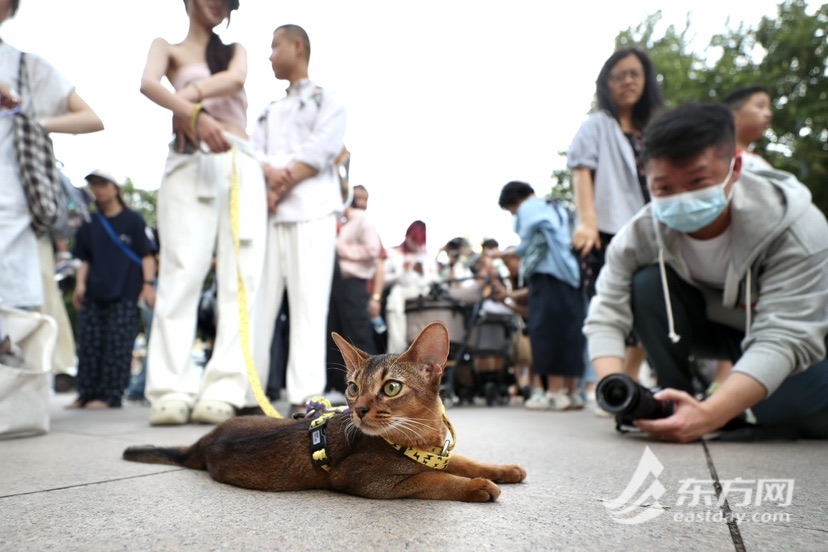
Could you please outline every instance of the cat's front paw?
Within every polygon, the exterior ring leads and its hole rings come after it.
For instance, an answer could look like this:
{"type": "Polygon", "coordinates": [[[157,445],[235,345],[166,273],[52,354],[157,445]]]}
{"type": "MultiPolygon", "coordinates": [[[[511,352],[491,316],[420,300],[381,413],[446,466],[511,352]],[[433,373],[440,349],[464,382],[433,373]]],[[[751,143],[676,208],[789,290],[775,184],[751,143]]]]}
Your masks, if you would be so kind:
{"type": "Polygon", "coordinates": [[[463,499],[468,502],[494,502],[499,496],[501,492],[500,488],[490,480],[485,478],[475,478],[470,480],[467,488],[466,497],[463,499]]]}
{"type": "Polygon", "coordinates": [[[523,481],[526,477],[526,472],[520,465],[508,465],[504,466],[500,466],[501,474],[495,481],[501,483],[518,483],[523,481]]]}

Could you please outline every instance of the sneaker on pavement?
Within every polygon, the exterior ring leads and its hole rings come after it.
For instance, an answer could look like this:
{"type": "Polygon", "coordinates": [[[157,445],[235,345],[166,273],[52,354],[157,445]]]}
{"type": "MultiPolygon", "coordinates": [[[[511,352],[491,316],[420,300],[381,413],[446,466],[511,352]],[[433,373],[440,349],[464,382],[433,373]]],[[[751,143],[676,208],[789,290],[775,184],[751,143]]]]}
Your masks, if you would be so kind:
{"type": "Polygon", "coordinates": [[[570,394],[569,398],[571,402],[570,410],[580,410],[584,409],[585,405],[584,399],[582,397],[580,393],[576,391],[570,394]]]}
{"type": "Polygon", "coordinates": [[[557,392],[548,392],[547,395],[549,403],[549,409],[558,412],[572,409],[572,400],[568,394],[562,390],[557,392]]]}
{"type": "Polygon", "coordinates": [[[536,390],[529,399],[524,402],[524,407],[529,410],[548,410],[550,407],[549,401],[549,397],[541,390],[536,390]]]}
{"type": "Polygon", "coordinates": [[[585,406],[590,409],[597,408],[597,402],[595,388],[588,390],[584,391],[585,402],[585,406]]]}
{"type": "Polygon", "coordinates": [[[610,418],[614,415],[604,410],[599,406],[596,405],[593,410],[595,416],[601,418],[610,418]]]}

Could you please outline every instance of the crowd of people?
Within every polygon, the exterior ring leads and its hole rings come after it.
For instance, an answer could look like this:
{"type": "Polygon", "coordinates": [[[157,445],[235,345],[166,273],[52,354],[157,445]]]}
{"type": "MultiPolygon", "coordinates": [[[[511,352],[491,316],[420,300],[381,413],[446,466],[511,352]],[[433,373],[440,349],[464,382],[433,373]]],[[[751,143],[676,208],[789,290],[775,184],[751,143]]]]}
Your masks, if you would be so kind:
{"type": "MultiPolygon", "coordinates": [[[[508,351],[489,364],[475,360],[474,369],[509,369],[515,380],[510,392],[524,397],[525,408],[559,412],[594,407],[595,384],[602,378],[619,372],[637,380],[645,358],[662,390],[656,398],[674,404],[671,417],[635,423],[655,439],[693,441],[739,418],[757,427],[783,428],[802,437],[828,438],[828,225],[807,191],[792,175],[778,171],[750,150],[770,126],[772,97],[761,85],[733,91],[721,104],[697,103],[665,111],[655,66],[644,51],[631,47],[614,51],[597,74],[594,110],[574,136],[566,157],[575,195],[575,212],[523,181],[506,182],[495,201],[513,216],[519,243],[503,249],[491,239],[477,249],[460,236],[434,252],[427,242],[426,222],[413,220],[400,243],[384,246],[369,213],[367,188],[349,185],[343,173],[345,106],[335,93],[309,79],[311,40],[299,25],[281,25],[273,32],[270,59],[275,79],[289,83],[285,97],[266,106],[248,134],[246,93],[247,53],[241,43],[225,44],[213,30],[239,8],[239,1],[183,0],[190,24],[183,42],[152,41],[141,81],[141,93],[171,115],[173,134],[158,197],[158,235],[123,201],[120,179],[107,168],[88,172],[93,213],[73,237],[72,255],[80,261],[72,300],[78,312],[76,399],[69,408],[102,410],[120,407],[123,396],[148,399],[150,425],[215,424],[259,408],[251,383],[283,382],[291,413],[299,412],[308,398],[326,393],[335,402],[343,399],[342,359],[329,337],[334,330],[366,353],[403,353],[413,339],[408,314],[415,299],[476,306],[475,315],[503,316],[512,330],[508,351]],[[200,300],[207,275],[214,281],[216,318],[210,358],[202,368],[192,358],[200,300]],[[138,332],[139,304],[149,313],[147,359],[137,385],[130,386],[132,344],[138,332]],[[713,370],[702,370],[704,358],[714,362],[713,370]]],[[[27,101],[45,131],[76,133],[101,131],[102,121],[53,67],[36,56],[26,55],[33,87],[18,91],[21,52],[0,41],[0,173],[5,192],[0,198],[0,305],[25,310],[42,310],[55,282],[39,276],[52,270],[53,238],[33,232],[18,172],[11,117],[27,101]],[[50,252],[42,261],[37,248],[50,252]]],[[[0,22],[14,15],[20,1],[0,0],[0,22]]]]}

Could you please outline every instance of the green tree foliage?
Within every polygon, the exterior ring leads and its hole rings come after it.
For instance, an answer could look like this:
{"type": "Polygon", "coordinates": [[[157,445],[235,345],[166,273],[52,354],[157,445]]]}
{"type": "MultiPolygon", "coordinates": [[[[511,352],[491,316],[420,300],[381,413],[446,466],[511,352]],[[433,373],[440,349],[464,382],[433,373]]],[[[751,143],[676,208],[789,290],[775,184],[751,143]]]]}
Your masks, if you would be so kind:
{"type": "Polygon", "coordinates": [[[755,28],[740,25],[713,36],[707,48],[700,52],[693,51],[690,43],[693,36],[690,15],[681,31],[670,25],[661,37],[656,37],[654,30],[661,19],[661,12],[656,13],[634,28],[622,31],[615,40],[618,47],[637,45],[647,50],[656,66],[668,108],[690,101],[716,101],[737,88],[757,84],[767,87],[773,94],[774,118],[769,135],[756,145],[755,150],[777,168],[790,172],[810,188],[816,205],[828,213],[828,84],[828,4],[822,4],[811,13],[805,0],[785,0],[778,5],[776,17],[763,17],[755,28]]]}
{"type": "Polygon", "coordinates": [[[122,193],[125,200],[129,207],[139,213],[144,219],[147,225],[153,228],[157,228],[157,190],[150,191],[137,188],[129,177],[122,187],[122,193]]]}

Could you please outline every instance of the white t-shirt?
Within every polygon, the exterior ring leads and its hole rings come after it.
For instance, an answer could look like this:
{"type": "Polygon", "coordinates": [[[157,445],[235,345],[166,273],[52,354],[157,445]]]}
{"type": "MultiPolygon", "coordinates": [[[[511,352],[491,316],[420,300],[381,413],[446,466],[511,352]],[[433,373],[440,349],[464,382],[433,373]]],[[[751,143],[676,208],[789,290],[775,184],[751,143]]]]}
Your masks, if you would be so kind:
{"type": "Polygon", "coordinates": [[[319,87],[305,78],[289,88],[286,97],[271,104],[257,123],[251,139],[257,151],[267,163],[276,167],[287,167],[296,162],[302,162],[318,170],[318,173],[296,185],[280,203],[271,221],[277,223],[288,223],[314,220],[343,211],[343,203],[335,160],[342,150],[345,130],[345,112],[343,104],[330,92],[319,87]]]}
{"type": "MultiPolygon", "coordinates": [[[[0,120],[0,302],[6,306],[31,307],[40,306],[44,300],[36,238],[30,227],[31,219],[18,171],[13,130],[13,116],[2,116],[0,120]]],[[[26,54],[26,59],[31,97],[21,90],[18,83],[19,51],[2,41],[0,45],[0,81],[8,83],[21,94],[25,106],[31,101],[36,117],[53,116],[68,112],[68,97],[75,88],[50,65],[35,55],[26,54]]]]}
{"type": "Polygon", "coordinates": [[[717,237],[705,240],[696,239],[684,234],[680,238],[681,253],[694,280],[698,281],[719,289],[723,289],[727,270],[731,255],[731,238],[730,227],[717,237]]]}
{"type": "Polygon", "coordinates": [[[773,168],[764,158],[752,152],[743,150],[741,153],[742,157],[742,170],[746,170],[751,172],[755,172],[765,170],[772,170],[773,168]]]}

